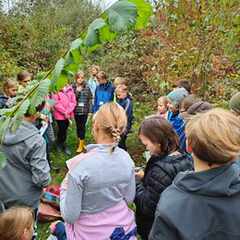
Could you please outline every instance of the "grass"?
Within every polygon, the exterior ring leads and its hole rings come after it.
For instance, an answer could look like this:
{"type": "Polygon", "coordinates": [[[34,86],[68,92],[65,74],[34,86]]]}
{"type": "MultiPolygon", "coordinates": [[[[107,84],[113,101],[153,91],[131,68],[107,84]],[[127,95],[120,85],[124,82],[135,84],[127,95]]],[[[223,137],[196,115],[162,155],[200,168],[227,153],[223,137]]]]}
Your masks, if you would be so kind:
{"type": "MultiPolygon", "coordinates": [[[[144,160],[143,156],[144,148],[138,139],[137,135],[139,126],[144,117],[152,112],[152,106],[137,102],[134,102],[134,114],[135,120],[132,128],[132,132],[129,135],[127,141],[128,150],[137,167],[138,166],[142,165],[144,160]]],[[[62,181],[67,171],[65,163],[67,160],[76,155],[75,152],[77,144],[77,139],[75,127],[75,122],[69,127],[68,132],[68,137],[67,141],[68,145],[72,152],[72,156],[70,157],[57,153],[55,149],[51,152],[51,159],[54,166],[60,167],[59,171],[51,171],[52,179],[52,184],[60,184],[62,181]]],[[[49,235],[49,223],[40,223],[38,226],[38,240],[46,240],[49,235]]],[[[91,134],[91,123],[89,123],[87,129],[86,137],[86,141],[88,144],[93,142],[91,134]]]]}

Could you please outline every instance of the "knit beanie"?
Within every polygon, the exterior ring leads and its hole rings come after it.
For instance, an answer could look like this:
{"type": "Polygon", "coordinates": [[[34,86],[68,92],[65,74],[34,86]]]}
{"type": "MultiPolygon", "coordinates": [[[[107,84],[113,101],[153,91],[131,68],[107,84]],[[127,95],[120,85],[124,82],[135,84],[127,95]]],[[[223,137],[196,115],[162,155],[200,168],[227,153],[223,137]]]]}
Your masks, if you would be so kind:
{"type": "Polygon", "coordinates": [[[167,96],[168,98],[171,102],[172,103],[176,106],[180,106],[179,105],[184,98],[189,95],[188,91],[184,88],[180,87],[182,88],[177,88],[169,93],[167,96]]]}
{"type": "Polygon", "coordinates": [[[240,114],[240,92],[237,92],[235,95],[234,94],[230,100],[229,105],[230,109],[234,111],[239,114],[240,114]]]}
{"type": "Polygon", "coordinates": [[[204,101],[200,101],[195,103],[187,110],[187,113],[193,115],[195,114],[204,112],[209,110],[213,108],[213,106],[209,103],[204,101]]]}

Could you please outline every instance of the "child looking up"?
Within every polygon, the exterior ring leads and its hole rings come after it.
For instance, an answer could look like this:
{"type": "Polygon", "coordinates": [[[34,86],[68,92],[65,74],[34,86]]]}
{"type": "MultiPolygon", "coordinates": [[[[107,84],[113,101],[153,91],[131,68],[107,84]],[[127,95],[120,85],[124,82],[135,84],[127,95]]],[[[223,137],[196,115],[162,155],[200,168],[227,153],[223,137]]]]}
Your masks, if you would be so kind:
{"type": "Polygon", "coordinates": [[[186,127],[186,133],[188,145],[188,149],[191,149],[195,171],[182,173],[178,174],[172,185],[167,188],[163,193],[158,204],[153,227],[149,239],[152,240],[191,240],[196,239],[201,240],[212,239],[237,240],[240,236],[240,231],[238,224],[240,221],[240,211],[239,207],[240,197],[240,167],[239,163],[240,143],[240,120],[230,112],[222,109],[213,109],[205,113],[199,114],[190,120],[186,127]]]}
{"type": "Polygon", "coordinates": [[[176,89],[172,91],[167,95],[168,99],[168,106],[169,110],[168,114],[167,119],[172,125],[174,129],[179,137],[179,144],[180,148],[182,151],[186,151],[186,140],[184,130],[184,122],[180,115],[179,116],[180,110],[180,104],[183,99],[187,96],[188,96],[188,92],[183,88],[176,88],[176,89]]]}
{"type": "Polygon", "coordinates": [[[157,111],[157,115],[159,115],[164,118],[167,119],[168,111],[168,98],[166,96],[162,96],[158,99],[157,103],[158,103],[157,111]]]}
{"type": "Polygon", "coordinates": [[[147,150],[150,151],[151,156],[147,164],[144,172],[140,171],[136,173],[137,178],[135,202],[136,208],[136,219],[138,232],[143,240],[147,240],[154,220],[154,216],[157,204],[162,193],[167,187],[171,185],[175,176],[182,171],[192,170],[192,159],[186,154],[179,153],[178,138],[173,128],[169,122],[160,116],[153,116],[144,120],[141,125],[139,131],[139,137],[141,141],[146,147],[147,150]]]}
{"type": "Polygon", "coordinates": [[[3,240],[31,240],[33,236],[34,216],[33,212],[30,208],[18,207],[13,207],[0,214],[0,239],[3,240]]]}
{"type": "Polygon", "coordinates": [[[66,145],[67,134],[67,130],[69,125],[70,120],[74,117],[74,110],[76,106],[76,98],[72,87],[68,85],[69,86],[65,86],[62,90],[57,93],[52,95],[52,99],[55,101],[53,114],[58,126],[57,139],[57,147],[58,151],[63,151],[63,152],[68,155],[72,155],[69,149],[66,145]]]}
{"type": "Polygon", "coordinates": [[[78,153],[80,153],[86,150],[85,141],[84,143],[85,135],[85,126],[87,121],[88,115],[91,111],[92,101],[92,96],[90,88],[88,87],[86,82],[85,81],[84,71],[80,71],[76,74],[75,79],[75,83],[73,84],[73,88],[76,98],[77,103],[74,111],[74,115],[76,123],[77,131],[77,135],[79,139],[79,142],[78,147],[76,151],[78,153]]]}
{"type": "Polygon", "coordinates": [[[107,103],[100,108],[93,118],[93,134],[96,144],[87,146],[87,153],[78,155],[69,161],[67,163],[69,171],[61,186],[60,206],[62,215],[65,221],[67,236],[67,240],[82,239],[92,240],[101,239],[136,239],[136,229],[133,211],[128,208],[128,204],[133,201],[135,194],[135,187],[134,164],[128,153],[117,146],[121,135],[126,127],[127,123],[126,115],[122,107],[115,103],[107,103]]]}
{"type": "Polygon", "coordinates": [[[131,129],[133,118],[133,105],[132,100],[128,93],[128,89],[127,86],[123,85],[119,85],[116,89],[117,103],[121,106],[122,106],[126,113],[127,117],[127,126],[125,130],[121,136],[121,139],[119,143],[119,147],[125,150],[127,150],[126,144],[127,136],[131,129]]]}
{"type": "Polygon", "coordinates": [[[97,112],[100,107],[105,103],[113,101],[114,95],[114,88],[112,84],[112,83],[107,80],[107,76],[105,72],[104,71],[100,71],[97,76],[97,79],[99,84],[96,89],[95,94],[93,110],[94,113],[97,112]]]}
{"type": "Polygon", "coordinates": [[[22,92],[24,89],[32,79],[32,74],[26,71],[23,71],[17,74],[17,80],[19,85],[18,92],[22,92]]]}
{"type": "Polygon", "coordinates": [[[17,92],[18,86],[17,82],[11,79],[7,79],[3,84],[3,95],[0,95],[0,108],[6,108],[10,107],[10,99],[16,96],[17,92]]]}

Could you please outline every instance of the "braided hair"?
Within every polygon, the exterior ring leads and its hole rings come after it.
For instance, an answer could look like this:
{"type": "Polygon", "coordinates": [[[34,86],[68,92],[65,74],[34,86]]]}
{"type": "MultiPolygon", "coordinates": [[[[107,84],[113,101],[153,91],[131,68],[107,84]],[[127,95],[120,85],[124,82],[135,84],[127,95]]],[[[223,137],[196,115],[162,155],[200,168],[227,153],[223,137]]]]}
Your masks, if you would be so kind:
{"type": "Polygon", "coordinates": [[[112,103],[107,103],[102,106],[101,107],[96,114],[94,118],[94,120],[98,122],[98,125],[101,130],[102,131],[107,135],[113,139],[113,145],[111,149],[111,154],[118,145],[122,134],[126,128],[127,124],[127,119],[126,114],[123,108],[119,105],[117,103],[111,102],[112,103]]]}

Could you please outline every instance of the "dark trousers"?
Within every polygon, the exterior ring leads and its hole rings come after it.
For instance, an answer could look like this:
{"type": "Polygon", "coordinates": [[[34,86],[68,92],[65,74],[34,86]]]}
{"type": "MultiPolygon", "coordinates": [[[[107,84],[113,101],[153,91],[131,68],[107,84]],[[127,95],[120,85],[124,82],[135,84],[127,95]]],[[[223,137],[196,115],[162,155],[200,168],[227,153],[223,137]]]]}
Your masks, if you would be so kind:
{"type": "Polygon", "coordinates": [[[57,139],[57,143],[62,144],[64,144],[66,140],[67,136],[67,130],[69,125],[69,121],[68,119],[66,120],[56,120],[58,126],[57,139]]]}
{"type": "Polygon", "coordinates": [[[86,115],[75,115],[76,127],[78,139],[79,137],[82,141],[83,140],[85,139],[86,125],[87,120],[88,116],[87,113],[86,115]]]}

